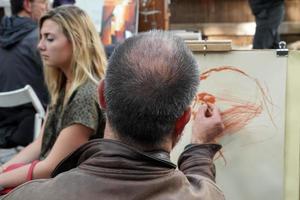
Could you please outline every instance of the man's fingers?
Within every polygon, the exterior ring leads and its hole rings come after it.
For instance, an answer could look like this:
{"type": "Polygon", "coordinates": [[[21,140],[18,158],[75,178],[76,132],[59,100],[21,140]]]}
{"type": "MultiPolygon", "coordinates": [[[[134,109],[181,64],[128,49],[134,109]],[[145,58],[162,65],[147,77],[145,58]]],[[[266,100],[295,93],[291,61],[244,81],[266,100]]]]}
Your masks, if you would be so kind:
{"type": "Polygon", "coordinates": [[[220,112],[217,106],[213,104],[205,104],[200,106],[197,112],[196,118],[194,122],[193,127],[192,142],[201,144],[206,143],[210,143],[216,140],[216,138],[220,136],[224,130],[224,126],[220,112]]]}
{"type": "Polygon", "coordinates": [[[214,104],[207,103],[209,104],[204,104],[200,106],[197,112],[196,117],[197,118],[210,118],[221,119],[220,109],[219,111],[218,107],[214,104]]]}
{"type": "Polygon", "coordinates": [[[211,116],[221,118],[221,114],[219,108],[215,105],[212,104],[210,105],[209,106],[211,112],[211,116]]]}
{"type": "Polygon", "coordinates": [[[205,117],[205,114],[208,108],[208,105],[204,104],[200,106],[197,112],[197,116],[204,117],[205,117]]]}

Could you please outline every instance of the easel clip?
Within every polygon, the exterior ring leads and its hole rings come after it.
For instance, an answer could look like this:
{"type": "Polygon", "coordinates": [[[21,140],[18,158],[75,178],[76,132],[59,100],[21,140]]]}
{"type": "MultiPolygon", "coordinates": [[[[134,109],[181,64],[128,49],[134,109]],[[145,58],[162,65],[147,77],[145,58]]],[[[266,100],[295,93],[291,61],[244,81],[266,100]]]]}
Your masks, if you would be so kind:
{"type": "Polygon", "coordinates": [[[278,56],[288,56],[288,49],[286,47],[286,42],[284,41],[280,41],[279,44],[279,49],[276,50],[277,57],[278,56]]]}

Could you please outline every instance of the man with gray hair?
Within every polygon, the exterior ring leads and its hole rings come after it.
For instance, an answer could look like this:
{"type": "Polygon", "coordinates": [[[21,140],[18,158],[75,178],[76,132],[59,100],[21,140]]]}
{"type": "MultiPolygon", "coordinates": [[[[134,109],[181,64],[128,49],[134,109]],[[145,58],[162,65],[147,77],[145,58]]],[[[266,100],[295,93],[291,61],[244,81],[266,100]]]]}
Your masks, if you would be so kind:
{"type": "Polygon", "coordinates": [[[218,135],[223,131],[223,124],[218,109],[212,105],[203,105],[197,112],[193,123],[191,144],[187,146],[178,161],[178,168],[171,162],[169,153],[179,140],[185,126],[190,119],[191,113],[190,105],[196,93],[199,80],[199,68],[191,52],[181,39],[163,31],[155,31],[140,34],[128,39],[115,50],[110,59],[105,78],[99,85],[99,99],[101,107],[106,110],[107,118],[104,139],[94,140],[81,147],[58,166],[50,180],[37,180],[27,183],[8,194],[2,199],[54,199],[100,199],[153,200],[183,199],[192,200],[224,200],[224,195],[214,182],[215,176],[215,170],[213,162],[214,155],[221,147],[213,142],[218,135]],[[72,167],[77,167],[69,171],[72,167]]]}

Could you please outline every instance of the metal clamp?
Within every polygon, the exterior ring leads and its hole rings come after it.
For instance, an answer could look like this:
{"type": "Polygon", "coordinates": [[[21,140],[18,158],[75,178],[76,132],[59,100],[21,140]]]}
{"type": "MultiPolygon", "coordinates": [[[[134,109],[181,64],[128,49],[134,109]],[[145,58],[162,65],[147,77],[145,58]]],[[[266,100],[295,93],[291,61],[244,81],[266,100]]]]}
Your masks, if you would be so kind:
{"type": "Polygon", "coordinates": [[[276,52],[277,56],[288,56],[288,49],[286,47],[286,42],[284,41],[280,41],[279,44],[279,49],[276,49],[276,52]]]}

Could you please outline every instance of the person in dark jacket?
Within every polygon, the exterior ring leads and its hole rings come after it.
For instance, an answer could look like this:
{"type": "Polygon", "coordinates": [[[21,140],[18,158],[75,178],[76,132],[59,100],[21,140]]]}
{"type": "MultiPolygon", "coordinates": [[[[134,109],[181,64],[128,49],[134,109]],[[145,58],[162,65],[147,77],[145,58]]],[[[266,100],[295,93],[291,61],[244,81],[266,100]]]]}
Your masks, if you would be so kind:
{"type": "Polygon", "coordinates": [[[102,108],[106,110],[106,125],[104,133],[104,139],[93,140],[82,146],[62,162],[53,173],[54,178],[46,180],[37,180],[26,183],[7,194],[2,200],[28,200],[35,199],[52,200],[67,199],[78,200],[85,199],[94,200],[98,199],[113,200],[119,199],[134,200],[172,200],[176,199],[199,200],[224,200],[224,195],[215,183],[215,168],[213,162],[214,155],[222,147],[213,142],[225,129],[218,109],[212,105],[205,105],[201,106],[195,116],[192,132],[191,143],[185,149],[178,161],[178,171],[170,159],[170,152],[179,140],[183,130],[191,115],[191,103],[196,93],[199,81],[199,67],[191,52],[182,39],[162,31],[153,31],[133,36],[117,47],[110,59],[106,73],[105,80],[101,81],[99,88],[99,101],[102,108]]]}
{"type": "MultiPolygon", "coordinates": [[[[48,93],[44,82],[43,67],[41,59],[37,49],[38,37],[37,21],[47,9],[47,0],[10,0],[13,17],[3,17],[0,27],[0,92],[6,92],[22,88],[28,84],[32,86],[35,92],[44,106],[46,106],[48,102],[48,93]]],[[[32,105],[28,103],[28,105],[11,108],[0,108],[0,147],[3,148],[12,147],[20,145],[25,146],[32,142],[33,138],[33,133],[34,117],[35,111],[32,105]]]]}
{"type": "Polygon", "coordinates": [[[275,49],[279,48],[280,37],[278,31],[279,26],[282,21],[284,17],[284,0],[249,0],[250,7],[255,18],[256,24],[256,28],[254,37],[253,42],[253,49],[275,49]]]}

